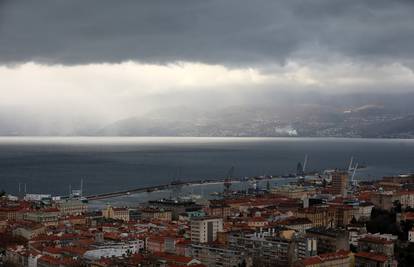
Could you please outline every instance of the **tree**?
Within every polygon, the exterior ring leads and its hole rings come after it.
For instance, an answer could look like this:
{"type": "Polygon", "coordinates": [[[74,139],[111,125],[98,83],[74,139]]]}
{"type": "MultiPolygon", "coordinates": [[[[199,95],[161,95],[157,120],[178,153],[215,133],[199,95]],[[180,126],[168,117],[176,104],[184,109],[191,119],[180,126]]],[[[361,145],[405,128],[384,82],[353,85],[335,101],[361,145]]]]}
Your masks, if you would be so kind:
{"type": "Polygon", "coordinates": [[[352,225],[358,224],[357,223],[357,221],[355,217],[353,216],[350,222],[352,225]]]}
{"type": "Polygon", "coordinates": [[[398,225],[396,223],[396,213],[385,210],[379,209],[374,208],[371,213],[371,216],[369,221],[367,222],[366,227],[367,227],[367,231],[371,233],[383,233],[397,235],[401,237],[402,233],[399,229],[398,225]]]}
{"type": "Polygon", "coordinates": [[[399,200],[395,200],[393,203],[393,211],[397,213],[401,213],[402,211],[402,206],[399,200]]]}

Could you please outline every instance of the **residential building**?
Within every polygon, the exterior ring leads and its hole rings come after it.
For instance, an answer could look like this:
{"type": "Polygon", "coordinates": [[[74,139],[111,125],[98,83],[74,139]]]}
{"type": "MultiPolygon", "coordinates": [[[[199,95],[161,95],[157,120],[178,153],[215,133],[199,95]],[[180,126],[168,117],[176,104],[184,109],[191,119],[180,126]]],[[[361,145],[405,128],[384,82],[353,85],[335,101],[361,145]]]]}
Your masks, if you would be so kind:
{"type": "Polygon", "coordinates": [[[102,258],[119,257],[124,255],[133,254],[138,252],[145,248],[145,242],[142,240],[133,240],[135,241],[123,242],[109,243],[94,245],[92,245],[90,250],[86,251],[83,256],[86,259],[90,260],[94,260],[102,258]]]}
{"type": "Polygon", "coordinates": [[[349,236],[349,244],[354,246],[357,247],[358,245],[358,240],[362,237],[360,236],[366,235],[367,231],[365,224],[361,223],[357,223],[359,224],[351,224],[346,227],[347,232],[348,230],[349,236]]]}
{"type": "Polygon", "coordinates": [[[295,234],[295,232],[291,230],[286,231],[282,228],[276,228],[269,228],[262,232],[249,230],[236,231],[230,232],[228,238],[229,248],[237,251],[241,251],[252,258],[253,262],[259,266],[289,266],[298,259],[303,259],[307,257],[316,255],[317,251],[317,243],[316,238],[309,238],[295,234]]]}
{"type": "Polygon", "coordinates": [[[315,237],[318,241],[317,240],[318,248],[317,247],[318,253],[326,253],[335,252],[339,250],[349,250],[349,239],[347,231],[334,228],[317,227],[306,230],[306,235],[309,237],[315,237]]]}
{"type": "Polygon", "coordinates": [[[141,214],[141,219],[154,220],[167,221],[171,221],[172,219],[172,211],[168,209],[155,207],[146,207],[140,210],[141,214]]]}
{"type": "Polygon", "coordinates": [[[286,185],[284,186],[279,186],[271,189],[271,193],[277,195],[290,198],[297,199],[303,199],[314,195],[318,192],[317,191],[315,187],[306,186],[286,185]]]}
{"type": "Polygon", "coordinates": [[[400,203],[403,209],[404,208],[410,207],[413,208],[414,206],[414,191],[412,190],[401,190],[396,193],[398,197],[400,203]]]}
{"type": "Polygon", "coordinates": [[[75,198],[70,198],[68,199],[62,199],[58,201],[56,201],[56,206],[59,210],[61,215],[79,215],[85,213],[87,210],[87,205],[83,200],[75,198]]]}
{"type": "Polygon", "coordinates": [[[413,228],[409,230],[408,235],[408,240],[410,243],[414,243],[414,228],[413,228]]]}
{"type": "Polygon", "coordinates": [[[23,217],[25,220],[30,221],[37,223],[39,223],[45,226],[50,226],[57,225],[58,223],[59,214],[59,210],[55,208],[51,208],[47,209],[32,211],[25,213],[23,217]]]}
{"type": "Polygon", "coordinates": [[[277,223],[286,227],[286,228],[295,230],[300,233],[305,233],[306,230],[312,228],[313,226],[313,222],[309,219],[305,217],[299,218],[293,217],[291,217],[287,219],[277,223]]]}
{"type": "Polygon", "coordinates": [[[394,202],[400,199],[391,191],[385,191],[383,192],[377,192],[371,195],[371,201],[375,206],[375,207],[386,210],[390,210],[394,205],[394,202]]]}
{"type": "Polygon", "coordinates": [[[45,233],[45,227],[41,224],[32,223],[18,227],[12,231],[14,236],[19,236],[25,238],[26,240],[30,240],[35,237],[41,234],[45,233]]]}
{"type": "Polygon", "coordinates": [[[336,217],[335,210],[330,208],[326,206],[317,206],[319,207],[314,207],[304,208],[298,209],[296,213],[295,212],[295,217],[302,218],[308,218],[312,223],[314,227],[334,227],[336,222],[336,217]]]}
{"type": "Polygon", "coordinates": [[[355,254],[355,267],[387,267],[394,266],[392,260],[391,260],[386,256],[382,254],[373,252],[367,252],[363,251],[365,252],[359,252],[355,254]]]}
{"type": "Polygon", "coordinates": [[[206,209],[209,216],[226,218],[231,215],[231,208],[229,205],[222,203],[211,203],[207,209],[206,209]]]}
{"type": "Polygon", "coordinates": [[[0,220],[8,220],[10,221],[19,220],[23,218],[24,210],[21,206],[17,205],[12,205],[14,206],[6,206],[0,207],[0,220]]]}
{"type": "Polygon", "coordinates": [[[394,241],[379,236],[371,235],[366,235],[364,236],[358,240],[358,251],[360,252],[364,251],[367,252],[371,252],[380,253],[390,258],[394,258],[394,241]]]}
{"type": "Polygon", "coordinates": [[[347,195],[348,179],[348,172],[336,171],[331,174],[332,186],[332,193],[335,195],[340,195],[344,197],[347,195]]]}
{"type": "Polygon", "coordinates": [[[200,218],[195,218],[190,221],[191,235],[191,241],[198,243],[207,243],[215,241],[217,238],[217,233],[223,231],[223,219],[218,217],[198,217],[200,218]]]}
{"type": "Polygon", "coordinates": [[[340,251],[330,253],[326,253],[311,257],[302,260],[294,264],[295,267],[348,267],[352,266],[353,262],[353,257],[351,252],[350,251],[342,250],[338,250],[340,251]]]}
{"type": "Polygon", "coordinates": [[[245,266],[254,266],[246,255],[242,251],[238,250],[231,249],[225,246],[214,245],[208,244],[190,244],[189,256],[195,258],[201,261],[205,266],[210,267],[222,266],[223,267],[238,267],[243,265],[241,264],[245,264],[245,266]]]}
{"type": "Polygon", "coordinates": [[[125,207],[116,207],[108,206],[106,209],[102,210],[102,215],[105,219],[106,218],[117,220],[128,221],[130,220],[129,213],[129,209],[125,207]]]}
{"type": "Polygon", "coordinates": [[[195,202],[191,200],[175,199],[159,199],[161,200],[148,201],[149,207],[156,208],[160,210],[166,210],[171,211],[171,219],[169,220],[178,220],[180,214],[185,212],[188,211],[201,210],[202,208],[201,206],[196,204],[195,202]]]}

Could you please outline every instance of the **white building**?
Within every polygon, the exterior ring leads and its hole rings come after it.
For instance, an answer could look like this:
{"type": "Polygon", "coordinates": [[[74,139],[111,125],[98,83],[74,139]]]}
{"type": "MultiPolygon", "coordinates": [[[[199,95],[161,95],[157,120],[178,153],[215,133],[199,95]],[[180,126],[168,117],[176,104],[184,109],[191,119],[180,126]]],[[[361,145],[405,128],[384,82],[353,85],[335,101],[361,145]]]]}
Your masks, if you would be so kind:
{"type": "Polygon", "coordinates": [[[64,199],[57,201],[56,200],[56,205],[59,210],[61,215],[78,215],[86,212],[87,210],[87,204],[83,201],[80,199],[75,199],[64,199]]]}
{"type": "Polygon", "coordinates": [[[51,198],[51,195],[49,194],[26,194],[24,198],[27,201],[41,201],[42,199],[46,199],[51,198]]]}
{"type": "Polygon", "coordinates": [[[399,199],[401,204],[403,208],[410,207],[414,207],[414,193],[411,191],[403,191],[398,193],[399,195],[399,199]]]}
{"type": "Polygon", "coordinates": [[[28,267],[36,267],[38,266],[37,262],[39,258],[41,258],[42,255],[39,253],[30,253],[28,257],[28,267]]]}
{"type": "Polygon", "coordinates": [[[83,257],[89,260],[97,260],[101,258],[120,257],[130,254],[138,253],[140,250],[144,249],[145,245],[145,240],[136,240],[136,241],[125,243],[119,243],[107,244],[98,246],[93,249],[86,252],[83,257]]]}
{"type": "Polygon", "coordinates": [[[413,227],[410,231],[409,229],[408,236],[408,241],[412,243],[414,242],[414,229],[413,227]]]}
{"type": "Polygon", "coordinates": [[[217,233],[223,231],[223,219],[214,217],[198,217],[200,218],[195,218],[191,220],[191,242],[203,243],[212,242],[217,239],[217,233]]]}

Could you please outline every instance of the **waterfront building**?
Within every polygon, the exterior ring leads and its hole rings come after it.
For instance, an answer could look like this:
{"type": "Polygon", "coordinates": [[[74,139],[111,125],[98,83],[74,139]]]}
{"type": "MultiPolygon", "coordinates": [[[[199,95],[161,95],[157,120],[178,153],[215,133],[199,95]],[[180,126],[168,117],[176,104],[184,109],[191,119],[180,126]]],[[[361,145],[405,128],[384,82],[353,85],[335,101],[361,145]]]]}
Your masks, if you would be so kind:
{"type": "Polygon", "coordinates": [[[317,191],[315,187],[305,186],[290,185],[287,185],[283,186],[279,186],[271,189],[271,193],[277,195],[295,199],[303,199],[314,195],[318,192],[317,191]]]}
{"type": "Polygon", "coordinates": [[[141,219],[151,220],[170,221],[172,220],[172,211],[168,209],[155,207],[145,207],[140,210],[141,214],[141,219]]]}
{"type": "Polygon", "coordinates": [[[231,214],[231,210],[230,206],[224,203],[220,202],[216,201],[218,202],[211,202],[209,206],[206,209],[208,215],[217,217],[226,218],[230,216],[231,214]]]}
{"type": "Polygon", "coordinates": [[[108,206],[106,209],[102,210],[102,216],[105,218],[117,220],[120,220],[128,222],[130,220],[129,213],[129,209],[125,207],[116,207],[108,206]]]}
{"type": "Polygon", "coordinates": [[[190,221],[191,235],[191,241],[198,243],[209,243],[215,241],[217,238],[217,233],[223,231],[223,219],[218,217],[198,217],[200,218],[195,218],[190,221]]]}
{"type": "Polygon", "coordinates": [[[87,205],[84,201],[80,199],[73,198],[71,199],[63,199],[56,201],[56,206],[59,210],[61,215],[79,215],[85,213],[87,210],[87,205]]]}
{"type": "Polygon", "coordinates": [[[202,210],[195,210],[193,211],[187,211],[179,215],[179,220],[182,221],[188,221],[192,219],[193,218],[201,217],[205,217],[206,215],[206,213],[202,210]]]}
{"type": "Polygon", "coordinates": [[[170,220],[177,220],[179,219],[179,215],[187,211],[201,210],[203,206],[197,205],[194,201],[185,199],[159,199],[161,200],[148,201],[149,205],[151,208],[155,208],[167,210],[171,211],[172,216],[170,220]]]}

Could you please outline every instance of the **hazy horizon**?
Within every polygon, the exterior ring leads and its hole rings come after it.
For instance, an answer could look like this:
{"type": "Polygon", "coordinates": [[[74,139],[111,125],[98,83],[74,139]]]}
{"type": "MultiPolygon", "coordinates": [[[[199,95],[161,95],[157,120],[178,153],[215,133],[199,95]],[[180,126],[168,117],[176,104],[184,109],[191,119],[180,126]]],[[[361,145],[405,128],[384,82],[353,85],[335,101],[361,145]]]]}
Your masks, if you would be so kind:
{"type": "MultiPolygon", "coordinates": [[[[136,125],[121,126],[122,135],[150,132],[156,135],[170,134],[167,129],[161,130],[160,126],[173,121],[182,128],[174,132],[178,135],[187,133],[187,128],[207,125],[219,129],[212,134],[252,134],[224,127],[237,124],[235,120],[219,121],[227,109],[241,108],[248,110],[257,107],[281,107],[272,114],[283,119],[275,128],[276,135],[283,129],[297,130],[297,122],[289,117],[290,109],[300,109],[304,106],[317,106],[311,111],[327,114],[337,106],[338,113],[367,106],[384,106],[389,120],[404,113],[402,124],[411,122],[412,111],[409,105],[414,96],[414,37],[412,29],[414,22],[414,2],[402,0],[396,1],[377,0],[353,1],[325,0],[311,1],[280,1],[262,0],[254,3],[246,1],[125,1],[121,5],[112,1],[40,1],[31,2],[2,0],[0,7],[0,135],[71,135],[94,134],[118,127],[119,121],[162,115],[163,122],[146,121],[136,125]],[[195,126],[180,118],[187,112],[200,121],[195,126]],[[144,124],[153,127],[141,132],[144,124]],[[176,111],[187,108],[188,112],[176,111]]],[[[247,125],[259,119],[252,113],[245,115],[247,125]]],[[[351,134],[348,125],[341,124],[335,128],[347,128],[344,137],[351,134]]],[[[320,118],[317,123],[326,128],[326,118],[320,118]]],[[[413,130],[405,128],[403,136],[411,136],[413,130]]],[[[305,115],[298,114],[302,121],[306,121],[305,115]]],[[[268,130],[256,134],[268,135],[268,130]]],[[[365,136],[364,130],[356,135],[365,136]]],[[[362,120],[373,120],[367,116],[362,120]]],[[[383,136],[394,135],[385,132],[383,136]]]]}

